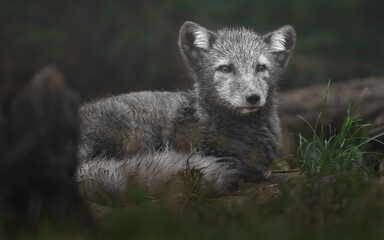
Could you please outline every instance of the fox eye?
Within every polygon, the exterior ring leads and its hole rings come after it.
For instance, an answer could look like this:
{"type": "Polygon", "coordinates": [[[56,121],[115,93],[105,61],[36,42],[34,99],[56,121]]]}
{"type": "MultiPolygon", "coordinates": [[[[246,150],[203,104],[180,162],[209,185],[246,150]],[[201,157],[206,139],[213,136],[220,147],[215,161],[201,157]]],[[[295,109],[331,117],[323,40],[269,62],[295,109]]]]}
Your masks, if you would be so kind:
{"type": "Polygon", "coordinates": [[[233,70],[230,66],[224,65],[225,66],[221,66],[217,69],[223,73],[229,73],[233,71],[233,70]]]}
{"type": "Polygon", "coordinates": [[[266,66],[267,65],[257,65],[256,67],[256,71],[259,72],[263,72],[267,69],[266,66]]]}

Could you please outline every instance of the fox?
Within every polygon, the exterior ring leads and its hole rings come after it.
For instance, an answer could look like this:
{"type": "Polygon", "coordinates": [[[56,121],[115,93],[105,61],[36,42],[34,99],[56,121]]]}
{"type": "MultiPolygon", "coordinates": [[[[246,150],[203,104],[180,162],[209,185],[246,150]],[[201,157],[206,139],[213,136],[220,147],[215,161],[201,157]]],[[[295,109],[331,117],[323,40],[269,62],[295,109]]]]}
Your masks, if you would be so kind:
{"type": "Polygon", "coordinates": [[[178,45],[193,84],[191,90],[170,92],[164,91],[146,91],[121,94],[88,102],[80,106],[80,141],[78,153],[81,163],[76,175],[77,181],[83,183],[86,192],[90,197],[97,187],[112,195],[124,192],[129,181],[135,181],[150,188],[155,188],[179,181],[179,172],[188,167],[201,170],[204,180],[212,182],[214,191],[219,194],[226,194],[237,189],[247,182],[252,182],[265,179],[271,165],[277,156],[281,140],[281,131],[277,109],[278,105],[277,86],[285,70],[295,45],[296,33],[292,26],[287,25],[267,33],[259,33],[244,27],[223,28],[213,31],[188,20],[180,27],[178,45]]]}

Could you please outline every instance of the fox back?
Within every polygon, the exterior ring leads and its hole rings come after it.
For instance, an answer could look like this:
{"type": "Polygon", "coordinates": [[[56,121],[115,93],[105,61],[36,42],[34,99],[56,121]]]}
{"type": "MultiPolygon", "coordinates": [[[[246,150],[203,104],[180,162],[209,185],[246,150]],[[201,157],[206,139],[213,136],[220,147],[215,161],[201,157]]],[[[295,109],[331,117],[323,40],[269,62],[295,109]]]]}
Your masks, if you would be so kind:
{"type": "Polygon", "coordinates": [[[134,177],[141,183],[152,186],[177,181],[178,174],[187,164],[202,171],[206,180],[215,181],[214,187],[218,193],[225,193],[244,182],[262,179],[276,155],[280,142],[280,130],[279,121],[276,111],[276,86],[288,61],[295,44],[295,30],[290,26],[285,26],[275,31],[265,34],[259,34],[246,28],[227,28],[213,32],[193,22],[186,22],[181,28],[179,38],[179,46],[194,83],[193,90],[186,92],[147,92],[124,94],[92,102],[83,106],[80,111],[82,132],[79,154],[84,163],[78,171],[78,180],[92,179],[111,191],[121,191],[129,178],[134,177]]]}

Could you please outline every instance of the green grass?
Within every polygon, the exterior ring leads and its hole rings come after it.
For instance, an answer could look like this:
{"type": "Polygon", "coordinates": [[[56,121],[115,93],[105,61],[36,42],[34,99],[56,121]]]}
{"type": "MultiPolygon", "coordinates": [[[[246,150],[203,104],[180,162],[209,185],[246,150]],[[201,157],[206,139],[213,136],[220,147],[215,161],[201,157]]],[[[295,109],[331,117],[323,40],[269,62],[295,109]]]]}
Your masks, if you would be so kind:
{"type": "Polygon", "coordinates": [[[297,152],[297,158],[300,165],[306,176],[312,179],[316,179],[328,176],[339,176],[343,177],[348,176],[367,178],[371,171],[371,169],[364,165],[363,160],[366,155],[373,155],[374,153],[367,152],[367,145],[372,141],[378,141],[377,138],[383,134],[370,138],[366,135],[371,125],[362,123],[362,120],[352,115],[362,96],[347,108],[346,117],[339,131],[334,134],[330,125],[328,137],[325,132],[324,119],[326,112],[326,103],[330,81],[327,88],[323,106],[320,116],[320,128],[319,125],[319,119],[313,128],[308,124],[313,133],[313,138],[307,139],[299,133],[299,146],[297,152]],[[317,135],[318,130],[321,132],[317,135]]]}
{"type": "Polygon", "coordinates": [[[202,204],[207,201],[215,195],[213,190],[213,186],[216,180],[210,182],[204,179],[203,176],[202,169],[190,166],[189,158],[187,160],[185,169],[180,170],[178,174],[180,179],[182,183],[182,200],[184,208],[188,208],[192,206],[202,204]]]}

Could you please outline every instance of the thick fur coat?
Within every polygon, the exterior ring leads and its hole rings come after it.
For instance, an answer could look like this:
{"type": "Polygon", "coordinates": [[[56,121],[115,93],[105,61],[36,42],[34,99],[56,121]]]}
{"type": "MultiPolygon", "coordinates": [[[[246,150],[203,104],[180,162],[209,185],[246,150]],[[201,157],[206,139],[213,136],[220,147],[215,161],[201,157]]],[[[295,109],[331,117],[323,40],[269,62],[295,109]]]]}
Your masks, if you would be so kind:
{"type": "Polygon", "coordinates": [[[81,139],[79,154],[82,163],[77,173],[78,182],[88,182],[85,189],[91,194],[94,187],[99,186],[109,193],[118,193],[124,190],[131,179],[150,187],[155,187],[177,181],[179,171],[185,168],[188,160],[190,167],[200,169],[207,181],[214,181],[214,189],[219,193],[225,193],[248,181],[252,181],[263,178],[276,157],[280,142],[280,127],[276,109],[276,86],[281,77],[295,44],[295,30],[289,25],[264,35],[245,28],[226,28],[213,32],[193,22],[186,22],[181,28],[179,38],[179,47],[194,83],[193,89],[185,92],[138,92],[110,97],[85,104],[80,108],[81,126],[81,139]]]}

